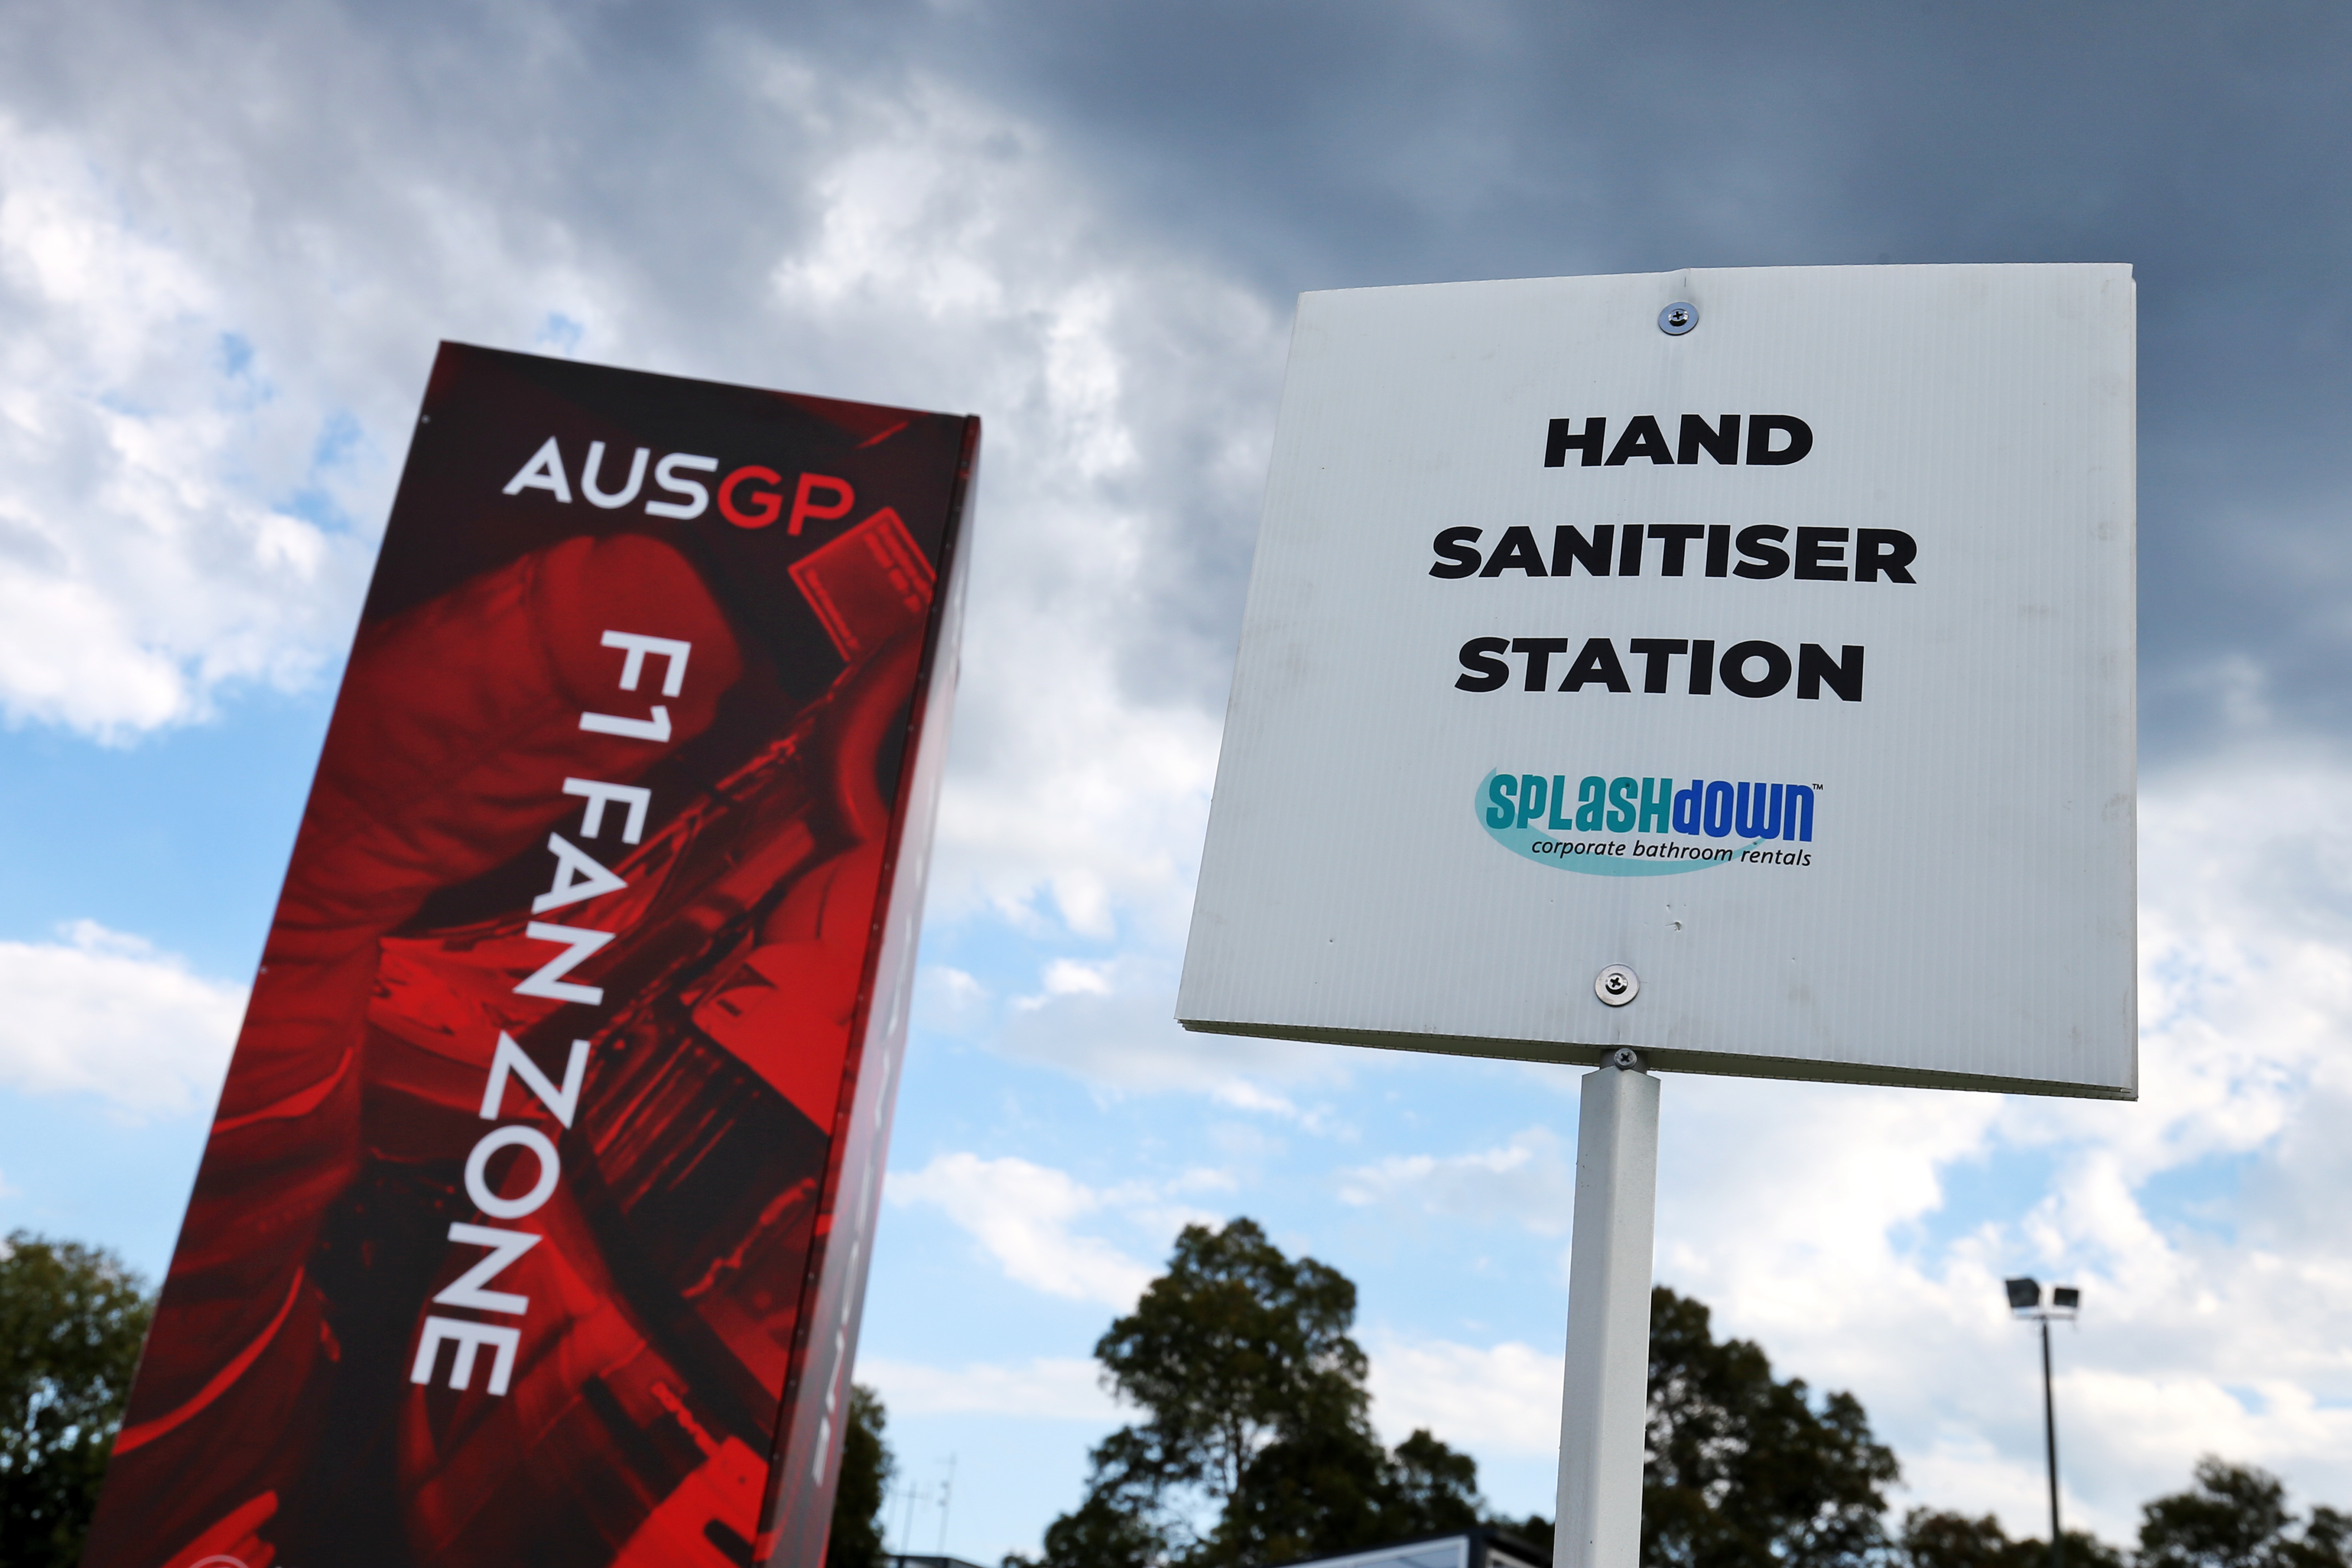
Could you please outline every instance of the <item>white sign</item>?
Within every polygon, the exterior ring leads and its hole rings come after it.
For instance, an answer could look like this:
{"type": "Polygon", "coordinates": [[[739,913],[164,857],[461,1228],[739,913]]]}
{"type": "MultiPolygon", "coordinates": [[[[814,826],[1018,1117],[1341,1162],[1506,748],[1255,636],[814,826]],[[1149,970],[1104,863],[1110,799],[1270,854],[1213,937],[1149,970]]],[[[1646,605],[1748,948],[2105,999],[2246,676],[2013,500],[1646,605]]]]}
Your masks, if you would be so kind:
{"type": "Polygon", "coordinates": [[[2126,266],[2032,265],[1716,270],[1319,292],[1301,298],[1178,1012],[1188,1028],[1571,1062],[1630,1045],[1666,1069],[2132,1098],[2135,1093],[2135,290],[2126,266]]]}

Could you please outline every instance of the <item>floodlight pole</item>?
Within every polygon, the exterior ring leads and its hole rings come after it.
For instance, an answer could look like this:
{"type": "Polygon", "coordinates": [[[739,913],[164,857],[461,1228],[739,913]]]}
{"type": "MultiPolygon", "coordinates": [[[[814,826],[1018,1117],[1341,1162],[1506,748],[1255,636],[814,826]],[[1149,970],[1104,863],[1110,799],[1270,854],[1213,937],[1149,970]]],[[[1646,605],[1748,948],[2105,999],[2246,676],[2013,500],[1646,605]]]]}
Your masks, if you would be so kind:
{"type": "Polygon", "coordinates": [[[1633,1050],[1606,1052],[1600,1068],[1581,1079],[1554,1568],[1636,1568],[1639,1557],[1658,1142],[1659,1085],[1633,1050]]]}
{"type": "Polygon", "coordinates": [[[2074,1319],[2079,1310],[2082,1291],[2074,1286],[2052,1286],[2045,1297],[2042,1286],[2032,1277],[2018,1277],[2003,1280],[2011,1312],[2039,1323],[2044,1388],[2045,1436],[2051,1527],[2049,1548],[2049,1568],[2063,1568],[2063,1552],[2054,1407],[2054,1386],[2050,1326],[2053,1318],[2074,1319]]]}
{"type": "Polygon", "coordinates": [[[2050,1568],[2063,1568],[2063,1539],[2061,1531],[2057,1452],[2054,1418],[2054,1403],[2050,1332],[2050,1318],[2046,1313],[2040,1316],[2040,1322],[2045,1394],[2045,1432],[2051,1523],[2050,1550],[2050,1568]]]}

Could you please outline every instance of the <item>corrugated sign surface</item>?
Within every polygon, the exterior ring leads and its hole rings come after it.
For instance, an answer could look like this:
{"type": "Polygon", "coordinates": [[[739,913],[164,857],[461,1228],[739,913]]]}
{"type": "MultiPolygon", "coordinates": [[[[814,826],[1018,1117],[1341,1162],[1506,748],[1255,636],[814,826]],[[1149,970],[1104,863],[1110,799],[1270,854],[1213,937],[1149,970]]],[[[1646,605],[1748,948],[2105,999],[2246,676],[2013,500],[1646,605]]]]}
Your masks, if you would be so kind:
{"type": "Polygon", "coordinates": [[[1680,1070],[1990,1087],[2126,1099],[2134,1093],[2135,306],[2127,267],[2051,265],[1717,270],[1354,290],[1302,297],[1178,1013],[1191,1027],[1575,1062],[1628,1044],[1680,1070]],[[1639,979],[1633,1001],[1607,1005],[1594,982],[1612,963],[1639,979]],[[1667,333],[1662,310],[1693,304],[1696,325],[1667,333]]]}

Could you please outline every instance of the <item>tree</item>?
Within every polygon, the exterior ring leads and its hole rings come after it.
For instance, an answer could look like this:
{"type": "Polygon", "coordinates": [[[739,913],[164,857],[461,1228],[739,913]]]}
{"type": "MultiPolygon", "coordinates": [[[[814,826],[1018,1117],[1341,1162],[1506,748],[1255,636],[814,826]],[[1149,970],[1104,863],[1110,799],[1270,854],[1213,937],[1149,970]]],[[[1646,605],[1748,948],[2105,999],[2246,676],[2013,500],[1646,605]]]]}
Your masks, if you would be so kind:
{"type": "Polygon", "coordinates": [[[2281,1554],[2291,1568],[2344,1568],[2352,1563],[2352,1517],[2328,1507],[2315,1506],[2304,1526],[2300,1538],[2287,1544],[2281,1554]]]}
{"type": "MultiPolygon", "coordinates": [[[[1475,1462],[1422,1430],[1384,1452],[1367,1424],[1366,1357],[1350,1338],[1355,1287],[1326,1264],[1286,1258],[1251,1220],[1236,1219],[1221,1231],[1187,1227],[1164,1274],[1097,1345],[1108,1384],[1150,1415],[1096,1447],[1086,1500],[1046,1531],[1042,1568],[1269,1568],[1297,1559],[1469,1528],[1480,1522],[1475,1462]]],[[[1915,1508],[1890,1538],[1885,1494],[1900,1469],[1851,1393],[1815,1395],[1801,1379],[1775,1379],[1766,1353],[1753,1342],[1714,1339],[1707,1307],[1662,1287],[1653,1291],[1642,1541],[1643,1568],[2047,1568],[2047,1542],[2008,1537],[1995,1518],[1915,1508]]],[[[2194,1489],[2147,1503],[2134,1568],[2352,1568],[2352,1517],[2326,1507],[2294,1514],[2276,1477],[2209,1458],[2198,1463],[2194,1489]]],[[[2127,1568],[2124,1552],[2072,1530],[2063,1536],[2064,1568],[2127,1568]]],[[[1549,1549],[1554,1524],[1538,1515],[1486,1521],[1549,1549]]],[[[1042,1567],[1010,1556],[1005,1568],[1042,1567]]]]}
{"type": "Polygon", "coordinates": [[[111,1252],[47,1239],[19,1230],[0,1246],[0,1561],[15,1568],[70,1568],[79,1559],[153,1307],[140,1280],[111,1252]]]}
{"type": "Polygon", "coordinates": [[[882,1515],[888,1480],[895,1468],[895,1459],[885,1437],[886,1410],[876,1390],[863,1384],[853,1384],[826,1552],[826,1568],[877,1568],[883,1548],[882,1515]]]}
{"type": "Polygon", "coordinates": [[[1551,1518],[1538,1514],[1531,1514],[1522,1519],[1515,1520],[1506,1516],[1490,1516],[1485,1523],[1540,1549],[1549,1556],[1555,1552],[1555,1524],[1551,1518]]]}
{"type": "Polygon", "coordinates": [[[2038,1547],[2042,1555],[2038,1559],[2030,1553],[2033,1544],[2011,1540],[1992,1514],[1973,1518],[1957,1512],[1917,1508],[1906,1514],[1900,1536],[1901,1555],[1909,1568],[2047,1568],[2046,1545],[2038,1547]]]}
{"type": "Polygon", "coordinates": [[[1476,1463],[1470,1456],[1454,1452],[1424,1429],[1417,1429],[1394,1449],[1391,1461],[1388,1522],[1403,1534],[1432,1534],[1472,1528],[1478,1524],[1476,1463]]]}
{"type": "Polygon", "coordinates": [[[1382,1448],[1368,1424],[1367,1358],[1349,1334],[1356,1306],[1355,1286],[1338,1271],[1311,1258],[1290,1259],[1245,1217],[1217,1230],[1189,1226],[1179,1237],[1167,1272],[1146,1289],[1133,1312],[1115,1321],[1095,1349],[1109,1385],[1150,1417],[1114,1433],[1093,1451],[1087,1499],[1046,1531],[1043,1559],[1049,1568],[1242,1568],[1475,1524],[1478,1518],[1475,1461],[1419,1430],[1391,1452],[1382,1448]]]}
{"type": "Polygon", "coordinates": [[[1885,1549],[1884,1488],[1900,1474],[1892,1451],[1874,1440],[1863,1406],[1850,1394],[1835,1393],[1815,1402],[1802,1380],[1775,1381],[1766,1354],[1753,1342],[1712,1339],[1708,1308],[1663,1287],[1653,1289],[1642,1560],[1654,1568],[1745,1568],[1769,1561],[1779,1568],[1862,1568],[1885,1549]]]}
{"type": "MultiPolygon", "coordinates": [[[[2032,1538],[2011,1540],[1992,1515],[1973,1519],[1956,1512],[1915,1509],[1906,1516],[1901,1535],[1901,1555],[1910,1568],[2049,1568],[2049,1549],[2046,1541],[2032,1538]]],[[[2064,1531],[2063,1558],[2066,1568],[2125,1568],[2125,1555],[2115,1547],[2079,1531],[2064,1531]]]]}
{"type": "Polygon", "coordinates": [[[2283,1482],[2260,1468],[2231,1465],[2210,1455],[2196,1463],[2193,1489],[2156,1499],[2144,1506],[2137,1568],[2346,1568],[2352,1534],[2352,1519],[2326,1507],[2315,1508],[2307,1521],[2288,1509],[2283,1482]]]}
{"type": "Polygon", "coordinates": [[[1147,1288],[1132,1314],[1114,1321],[1095,1350],[1117,1392],[1150,1411],[1149,1446],[1126,1457],[1168,1482],[1198,1484],[1221,1501],[1239,1491],[1245,1466],[1280,1432],[1321,1431],[1360,1421],[1368,1403],[1365,1354],[1347,1334],[1355,1310],[1355,1287],[1339,1272],[1309,1258],[1292,1262],[1248,1219],[1237,1219],[1218,1233],[1192,1225],[1181,1233],[1168,1272],[1147,1288]]]}

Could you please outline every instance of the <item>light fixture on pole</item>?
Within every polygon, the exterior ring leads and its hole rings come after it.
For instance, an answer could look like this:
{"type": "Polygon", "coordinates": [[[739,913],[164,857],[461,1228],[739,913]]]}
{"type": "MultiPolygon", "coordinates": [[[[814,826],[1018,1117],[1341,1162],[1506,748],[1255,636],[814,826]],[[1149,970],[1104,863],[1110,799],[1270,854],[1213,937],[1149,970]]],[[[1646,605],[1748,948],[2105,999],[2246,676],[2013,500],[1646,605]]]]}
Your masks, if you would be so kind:
{"type": "Polygon", "coordinates": [[[2063,1568],[2063,1545],[2060,1520],[2059,1488],[2049,1326],[2052,1320],[2074,1320],[2079,1311],[2080,1289],[2071,1286],[2052,1286],[2045,1303],[2043,1288],[2032,1278],[2006,1279],[2005,1285],[2009,1304],[2015,1318],[2039,1322],[2045,1398],[2045,1430],[2050,1509],[2050,1568],[2063,1568]]]}

